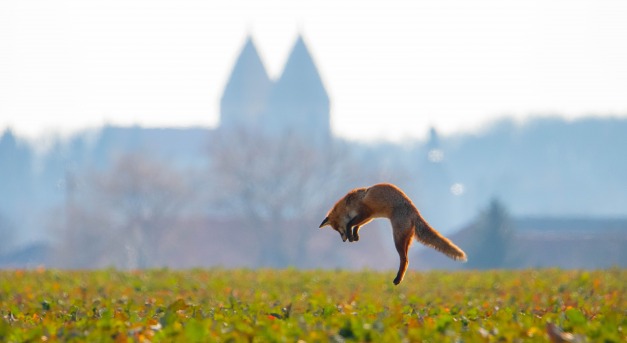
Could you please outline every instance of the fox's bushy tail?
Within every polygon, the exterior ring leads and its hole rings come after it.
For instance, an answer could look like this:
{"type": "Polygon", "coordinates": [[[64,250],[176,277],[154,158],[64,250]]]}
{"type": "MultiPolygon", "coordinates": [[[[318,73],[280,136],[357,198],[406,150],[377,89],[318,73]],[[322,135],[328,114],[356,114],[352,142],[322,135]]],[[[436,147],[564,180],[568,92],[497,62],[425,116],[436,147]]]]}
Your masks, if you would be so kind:
{"type": "Polygon", "coordinates": [[[434,249],[443,253],[453,259],[456,260],[466,261],[467,259],[465,252],[433,228],[418,214],[417,218],[415,221],[415,231],[417,240],[427,246],[434,248],[434,249]]]}

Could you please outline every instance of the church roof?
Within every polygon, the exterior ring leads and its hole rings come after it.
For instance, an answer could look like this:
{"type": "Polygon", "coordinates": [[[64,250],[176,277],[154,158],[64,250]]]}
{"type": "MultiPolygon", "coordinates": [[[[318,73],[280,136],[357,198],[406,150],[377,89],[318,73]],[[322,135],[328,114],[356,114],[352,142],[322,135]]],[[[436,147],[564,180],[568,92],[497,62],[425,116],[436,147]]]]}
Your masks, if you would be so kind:
{"type": "Polygon", "coordinates": [[[302,36],[299,36],[289,56],[281,76],[273,90],[273,95],[285,99],[291,99],[303,103],[318,103],[322,102],[329,103],[329,98],[313,59],[308,49],[302,36]]]}
{"type": "Polygon", "coordinates": [[[267,74],[251,38],[247,39],[245,46],[236,62],[230,79],[225,89],[221,102],[220,125],[224,127],[249,126],[273,135],[297,131],[310,134],[307,139],[325,141],[330,135],[330,105],[329,98],[314,62],[302,36],[299,35],[288,58],[281,76],[277,81],[270,80],[267,74]]]}
{"type": "Polygon", "coordinates": [[[258,111],[264,105],[272,84],[251,37],[248,37],[244,46],[236,62],[221,99],[221,108],[222,120],[232,120],[232,114],[227,112],[233,111],[241,113],[245,116],[249,115],[251,111],[258,111]],[[247,108],[242,108],[242,105],[247,108]]]}

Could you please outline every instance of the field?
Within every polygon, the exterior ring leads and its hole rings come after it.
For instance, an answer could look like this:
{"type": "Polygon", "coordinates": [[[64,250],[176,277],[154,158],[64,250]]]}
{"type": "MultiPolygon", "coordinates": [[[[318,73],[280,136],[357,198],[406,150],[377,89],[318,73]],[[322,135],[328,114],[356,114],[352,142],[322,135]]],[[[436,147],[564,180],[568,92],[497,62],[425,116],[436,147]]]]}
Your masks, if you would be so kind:
{"type": "Polygon", "coordinates": [[[627,271],[620,269],[600,271],[527,270],[523,271],[409,272],[400,286],[392,286],[393,273],[333,271],[265,270],[223,270],[219,269],[182,271],[162,270],[124,272],[113,270],[89,271],[61,271],[40,269],[31,271],[13,270],[0,272],[0,342],[88,341],[150,342],[247,342],[284,342],[371,341],[375,342],[416,341],[441,342],[548,341],[547,326],[550,322],[569,334],[563,337],[575,341],[606,342],[625,342],[627,326],[627,271]]]}

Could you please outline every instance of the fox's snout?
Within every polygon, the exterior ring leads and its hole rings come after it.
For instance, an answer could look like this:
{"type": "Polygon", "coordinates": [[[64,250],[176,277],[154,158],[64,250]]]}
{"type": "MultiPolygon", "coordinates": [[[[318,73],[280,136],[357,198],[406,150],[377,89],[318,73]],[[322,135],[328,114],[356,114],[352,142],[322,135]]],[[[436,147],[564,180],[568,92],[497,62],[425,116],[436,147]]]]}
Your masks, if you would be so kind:
{"type": "MultiPolygon", "coordinates": [[[[334,228],[340,235],[343,242],[346,242],[348,239],[351,243],[353,240],[354,239],[350,236],[345,233],[347,232],[343,232],[334,228]]],[[[328,216],[324,218],[324,219],[319,226],[319,228],[322,228],[327,225],[331,225],[329,222],[329,218],[328,216]]]]}

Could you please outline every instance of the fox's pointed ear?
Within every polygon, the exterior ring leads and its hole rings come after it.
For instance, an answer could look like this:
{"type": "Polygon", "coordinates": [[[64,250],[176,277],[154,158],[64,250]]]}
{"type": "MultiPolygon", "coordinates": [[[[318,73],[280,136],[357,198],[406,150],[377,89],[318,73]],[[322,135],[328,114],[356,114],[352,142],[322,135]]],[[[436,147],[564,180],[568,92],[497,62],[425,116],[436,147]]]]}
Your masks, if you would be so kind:
{"type": "Polygon", "coordinates": [[[325,218],[320,225],[319,228],[323,228],[326,225],[328,225],[328,221],[329,219],[330,218],[326,217],[325,218]]]}

